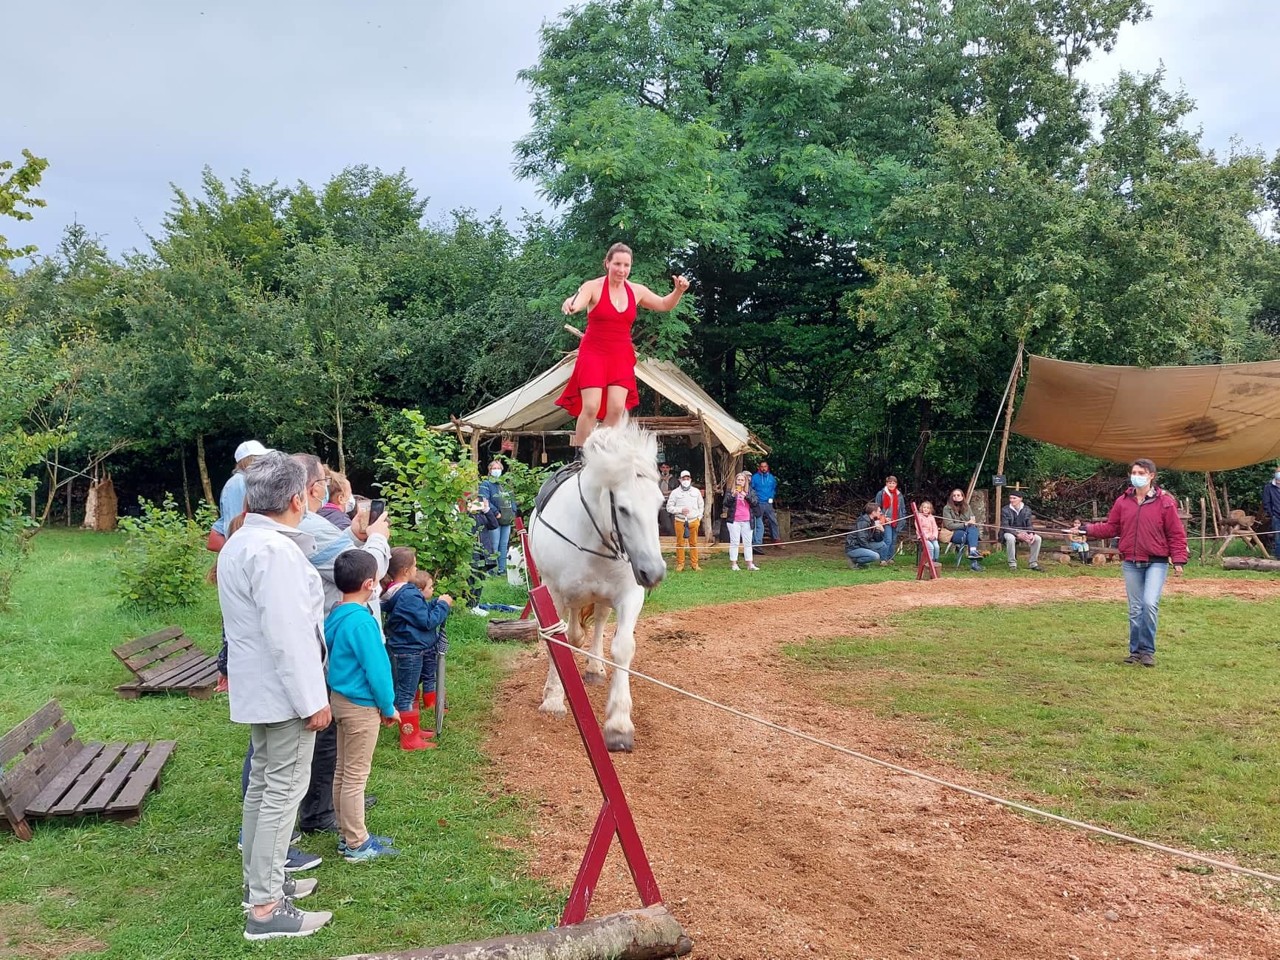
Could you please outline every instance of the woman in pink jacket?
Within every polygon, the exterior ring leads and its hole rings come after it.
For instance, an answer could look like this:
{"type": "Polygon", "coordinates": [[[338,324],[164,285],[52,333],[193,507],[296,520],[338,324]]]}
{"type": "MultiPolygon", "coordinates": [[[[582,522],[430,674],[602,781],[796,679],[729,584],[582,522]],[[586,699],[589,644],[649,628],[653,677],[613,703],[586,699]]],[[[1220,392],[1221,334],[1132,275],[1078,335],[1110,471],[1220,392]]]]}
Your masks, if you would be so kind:
{"type": "Polygon", "coordinates": [[[1089,538],[1118,538],[1129,608],[1130,635],[1129,654],[1124,663],[1155,667],[1155,638],[1160,597],[1171,564],[1176,575],[1181,577],[1188,555],[1186,531],[1178,514],[1176,499],[1156,485],[1156,466],[1150,459],[1137,459],[1131,464],[1130,487],[1115,502],[1104,522],[1077,525],[1073,532],[1085,532],[1089,538]]]}

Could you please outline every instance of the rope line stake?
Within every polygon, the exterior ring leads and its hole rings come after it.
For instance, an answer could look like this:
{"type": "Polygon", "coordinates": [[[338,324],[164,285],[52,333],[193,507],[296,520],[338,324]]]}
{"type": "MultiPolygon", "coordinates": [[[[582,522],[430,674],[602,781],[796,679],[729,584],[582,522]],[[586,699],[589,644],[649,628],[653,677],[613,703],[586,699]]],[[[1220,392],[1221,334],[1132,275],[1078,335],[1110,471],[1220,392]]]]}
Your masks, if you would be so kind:
{"type": "MultiPolygon", "coordinates": [[[[1280,876],[1219,860],[1193,852],[1125,834],[1047,811],[1022,803],[959,784],[860,752],[732,707],[633,669],[626,669],[630,676],[648,682],[678,695],[783,734],[903,775],[911,777],[957,792],[1080,830],[1118,840],[1168,855],[1269,882],[1280,883],[1280,876]]],[[[618,670],[624,669],[607,658],[573,646],[555,635],[557,627],[564,626],[563,621],[539,633],[552,649],[562,647],[573,653],[618,670]]]]}

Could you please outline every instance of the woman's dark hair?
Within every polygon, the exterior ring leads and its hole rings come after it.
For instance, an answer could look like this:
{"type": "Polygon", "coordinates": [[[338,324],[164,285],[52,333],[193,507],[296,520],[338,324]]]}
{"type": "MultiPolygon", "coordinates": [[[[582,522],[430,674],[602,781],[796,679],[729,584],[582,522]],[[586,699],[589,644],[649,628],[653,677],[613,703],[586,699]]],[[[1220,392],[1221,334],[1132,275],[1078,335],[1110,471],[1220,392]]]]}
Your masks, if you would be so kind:
{"type": "Polygon", "coordinates": [[[1150,459],[1140,458],[1131,462],[1131,468],[1135,466],[1142,468],[1152,475],[1156,474],[1156,465],[1150,459]]]}

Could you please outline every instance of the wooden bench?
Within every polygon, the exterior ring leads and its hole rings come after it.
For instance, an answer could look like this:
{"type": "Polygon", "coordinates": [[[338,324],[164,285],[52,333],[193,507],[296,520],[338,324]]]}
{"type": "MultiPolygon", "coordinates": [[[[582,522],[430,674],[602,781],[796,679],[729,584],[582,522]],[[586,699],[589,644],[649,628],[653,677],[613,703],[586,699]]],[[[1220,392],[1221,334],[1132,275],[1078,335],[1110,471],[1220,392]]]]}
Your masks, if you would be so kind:
{"type": "Polygon", "coordinates": [[[125,699],[135,699],[144,693],[184,692],[195,698],[208,699],[213,694],[219,678],[217,660],[196,647],[180,626],[173,626],[114,648],[113,653],[135,676],[135,681],[115,687],[118,694],[125,699]]]}
{"type": "Polygon", "coordinates": [[[146,794],[159,786],[161,770],[177,744],[173,741],[144,742],[82,743],[75,736],[75,729],[55,700],[50,702],[0,738],[0,817],[22,841],[32,839],[30,820],[96,814],[130,823],[137,823],[146,794]]]}

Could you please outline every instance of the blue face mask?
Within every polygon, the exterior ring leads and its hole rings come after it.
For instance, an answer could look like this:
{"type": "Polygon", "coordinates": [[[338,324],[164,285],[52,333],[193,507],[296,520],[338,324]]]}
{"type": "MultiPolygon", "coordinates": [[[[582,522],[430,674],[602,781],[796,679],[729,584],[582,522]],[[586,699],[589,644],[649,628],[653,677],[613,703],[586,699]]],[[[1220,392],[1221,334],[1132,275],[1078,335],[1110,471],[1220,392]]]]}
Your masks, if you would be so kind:
{"type": "Polygon", "coordinates": [[[1279,482],[1280,482],[1280,471],[1276,471],[1274,475],[1274,479],[1279,482]]]}
{"type": "Polygon", "coordinates": [[[1146,475],[1131,474],[1130,479],[1131,485],[1136,489],[1141,490],[1148,486],[1151,478],[1146,475]]]}

